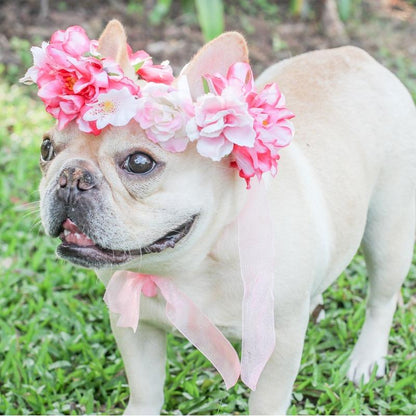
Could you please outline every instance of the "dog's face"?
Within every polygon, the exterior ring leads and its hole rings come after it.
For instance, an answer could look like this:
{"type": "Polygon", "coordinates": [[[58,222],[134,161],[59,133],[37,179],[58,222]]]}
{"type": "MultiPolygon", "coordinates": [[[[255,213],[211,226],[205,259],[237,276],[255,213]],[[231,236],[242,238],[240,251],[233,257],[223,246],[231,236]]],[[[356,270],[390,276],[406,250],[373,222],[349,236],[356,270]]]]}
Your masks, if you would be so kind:
{"type": "Polygon", "coordinates": [[[165,262],[183,255],[192,248],[206,244],[204,240],[224,221],[229,221],[231,213],[227,212],[227,200],[231,197],[235,173],[223,163],[215,163],[200,156],[191,146],[183,153],[170,153],[150,141],[136,123],[132,122],[127,127],[107,129],[98,137],[81,133],[74,124],[63,131],[54,129],[45,136],[41,148],[41,166],[43,173],[40,189],[42,222],[48,234],[62,239],[57,251],[60,256],[82,266],[97,268],[124,264],[151,257],[153,263],[155,254],[165,262]]]}
{"type": "MultiPolygon", "coordinates": [[[[55,128],[45,135],[41,148],[41,167],[43,176],[40,187],[42,221],[47,233],[62,240],[57,250],[58,255],[82,266],[95,268],[128,266],[139,268],[142,272],[154,273],[181,261],[195,261],[209,249],[222,227],[233,220],[239,207],[231,202],[236,200],[235,192],[241,192],[245,188],[243,182],[229,166],[229,161],[214,162],[199,155],[191,142],[183,153],[168,152],[148,139],[135,121],[123,127],[108,127],[98,136],[82,133],[74,122],[61,131],[55,128]]],[[[224,73],[234,61],[247,61],[247,50],[243,39],[233,34],[216,43],[204,48],[187,66],[185,70],[194,100],[203,92],[201,75],[210,72],[224,73]]],[[[128,75],[132,71],[127,62],[126,39],[123,31],[105,30],[99,41],[99,49],[103,55],[115,59],[128,75]]]]}

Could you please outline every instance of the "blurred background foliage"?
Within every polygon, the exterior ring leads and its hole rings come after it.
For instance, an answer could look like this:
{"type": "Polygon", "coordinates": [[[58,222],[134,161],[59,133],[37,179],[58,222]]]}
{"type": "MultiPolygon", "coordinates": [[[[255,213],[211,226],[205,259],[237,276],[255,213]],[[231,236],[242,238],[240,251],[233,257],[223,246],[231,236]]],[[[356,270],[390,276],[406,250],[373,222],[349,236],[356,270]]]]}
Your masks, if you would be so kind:
{"type": "MultiPolygon", "coordinates": [[[[154,25],[158,25],[170,15],[181,13],[189,15],[192,20],[197,19],[204,36],[205,40],[210,40],[224,31],[224,14],[234,8],[238,8],[245,13],[250,14],[260,13],[269,18],[276,18],[279,11],[279,6],[288,7],[291,15],[295,17],[310,18],[319,18],[324,8],[332,8],[337,11],[339,18],[345,22],[361,13],[363,0],[277,0],[273,1],[263,0],[233,0],[229,1],[217,0],[155,0],[151,1],[141,0],[129,0],[125,6],[131,14],[148,12],[149,22],[154,25]]],[[[30,0],[26,3],[38,4],[39,18],[46,19],[51,9],[56,8],[61,11],[70,11],[72,7],[71,0],[52,1],[48,0],[30,0]]],[[[114,6],[123,7],[121,3],[117,4],[116,0],[104,0],[97,3],[105,7],[106,2],[114,6]]],[[[416,5],[416,0],[401,0],[411,5],[416,5]]],[[[386,0],[379,0],[381,3],[386,0]]]]}
{"type": "MultiPolygon", "coordinates": [[[[172,33],[176,36],[175,29],[165,31],[168,25],[187,26],[202,33],[202,37],[194,36],[194,40],[200,44],[217,36],[225,30],[236,29],[247,35],[266,37],[262,32],[268,30],[268,38],[264,41],[272,43],[272,48],[276,53],[288,48],[292,51],[289,55],[305,51],[294,49],[279,31],[278,26],[283,24],[288,36],[298,36],[300,31],[304,31],[302,40],[307,50],[352,43],[360,45],[353,33],[357,27],[365,25],[375,15],[381,14],[383,19],[389,14],[396,16],[398,20],[416,23],[414,19],[414,8],[416,0],[229,0],[87,0],[80,2],[73,0],[3,0],[0,4],[0,74],[4,76],[11,82],[15,82],[21,74],[21,68],[29,66],[31,57],[27,53],[30,44],[46,40],[52,31],[75,23],[84,24],[92,37],[102,29],[106,22],[113,17],[117,17],[127,25],[136,23],[135,31],[150,38],[167,37],[172,33]],[[317,34],[323,38],[313,42],[309,39],[317,34]],[[293,29],[287,29],[287,24],[293,24],[293,29]],[[262,19],[266,24],[260,28],[262,19]]],[[[195,47],[186,52],[195,52],[195,47]]],[[[159,49],[154,55],[158,56],[159,49]]]]}
{"type": "Polygon", "coordinates": [[[15,83],[31,63],[30,46],[49,39],[52,32],[76,24],[82,25],[91,38],[97,38],[105,25],[111,18],[118,18],[125,26],[133,49],[145,49],[159,62],[168,59],[176,74],[202,44],[226,30],[237,30],[244,34],[249,44],[251,63],[256,75],[272,62],[311,50],[353,44],[363,48],[397,73],[410,89],[414,91],[416,58],[416,0],[193,0],[85,0],[81,2],[74,0],[2,0],[0,4],[0,76],[10,83],[15,83]]]}

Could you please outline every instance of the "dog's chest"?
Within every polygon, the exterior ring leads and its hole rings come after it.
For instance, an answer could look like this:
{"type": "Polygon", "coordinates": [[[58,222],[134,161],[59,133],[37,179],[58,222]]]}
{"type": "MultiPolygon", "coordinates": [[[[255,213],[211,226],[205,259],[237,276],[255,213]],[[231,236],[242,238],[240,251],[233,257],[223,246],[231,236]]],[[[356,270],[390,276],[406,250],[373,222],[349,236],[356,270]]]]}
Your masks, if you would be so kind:
{"type": "MultiPolygon", "coordinates": [[[[231,340],[237,340],[241,339],[242,289],[241,277],[235,267],[228,265],[224,265],[205,273],[194,276],[184,276],[180,279],[172,279],[176,290],[180,291],[188,300],[194,304],[198,312],[206,316],[225,336],[231,340]]],[[[142,296],[140,307],[140,321],[162,329],[175,334],[181,336],[180,332],[172,325],[166,313],[166,301],[160,292],[154,297],[150,298],[142,296]]]]}

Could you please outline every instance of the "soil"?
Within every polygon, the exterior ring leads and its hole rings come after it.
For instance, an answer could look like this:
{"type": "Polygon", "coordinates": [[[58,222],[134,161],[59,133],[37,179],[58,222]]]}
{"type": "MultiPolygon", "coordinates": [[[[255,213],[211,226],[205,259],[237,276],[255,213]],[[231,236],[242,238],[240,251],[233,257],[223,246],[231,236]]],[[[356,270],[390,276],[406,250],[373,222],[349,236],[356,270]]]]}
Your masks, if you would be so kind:
{"type": "MultiPolygon", "coordinates": [[[[203,45],[204,41],[194,16],[181,14],[181,2],[173,0],[170,14],[158,25],[152,25],[149,21],[150,12],[154,9],[155,0],[85,0],[81,2],[73,0],[54,2],[46,0],[0,0],[0,63],[7,65],[13,64],[24,67],[16,42],[16,38],[29,40],[31,44],[40,44],[42,40],[48,40],[55,30],[64,29],[71,25],[80,25],[84,27],[91,38],[97,38],[108,21],[114,18],[119,19],[125,26],[130,43],[134,50],[144,49],[152,55],[155,63],[168,59],[177,75],[181,68],[197,51],[203,45]],[[48,5],[48,9],[42,9],[42,5],[48,5]]],[[[339,42],[325,35],[322,24],[312,17],[304,19],[295,19],[288,11],[288,1],[274,1],[278,6],[277,16],[265,15],[260,7],[250,15],[241,8],[242,0],[226,1],[226,30],[236,30],[244,34],[249,46],[251,62],[256,75],[273,62],[310,50],[339,46],[339,42]]],[[[345,42],[361,47],[380,59],[380,51],[389,51],[389,55],[410,58],[416,65],[416,9],[403,0],[362,0],[360,11],[345,24],[348,38],[345,42]]],[[[256,1],[251,4],[260,4],[264,2],[256,1]]]]}

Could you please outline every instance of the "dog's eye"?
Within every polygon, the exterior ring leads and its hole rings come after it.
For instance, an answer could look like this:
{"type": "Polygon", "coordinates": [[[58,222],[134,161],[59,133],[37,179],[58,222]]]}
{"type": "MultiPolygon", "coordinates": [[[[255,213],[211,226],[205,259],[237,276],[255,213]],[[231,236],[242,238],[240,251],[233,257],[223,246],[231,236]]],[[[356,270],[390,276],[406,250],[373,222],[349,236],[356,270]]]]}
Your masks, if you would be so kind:
{"type": "Polygon", "coordinates": [[[51,141],[49,138],[45,138],[42,143],[41,146],[41,157],[43,161],[48,161],[52,160],[55,156],[55,152],[51,141]]]}
{"type": "Polygon", "coordinates": [[[129,155],[122,165],[123,169],[124,169],[131,173],[140,174],[144,174],[148,173],[152,171],[156,165],[156,162],[148,155],[144,153],[139,152],[129,155]]]}

